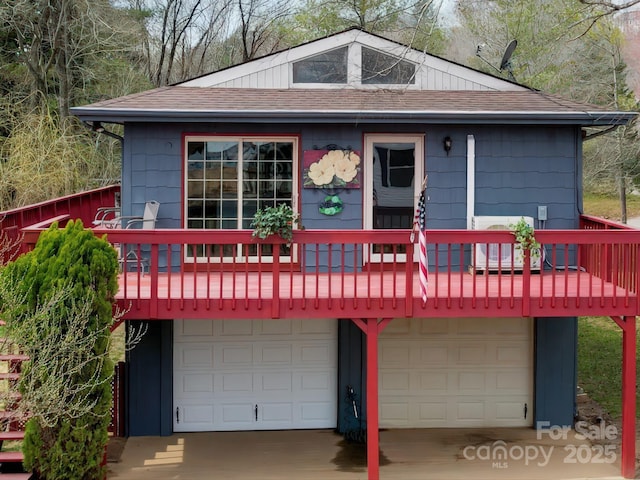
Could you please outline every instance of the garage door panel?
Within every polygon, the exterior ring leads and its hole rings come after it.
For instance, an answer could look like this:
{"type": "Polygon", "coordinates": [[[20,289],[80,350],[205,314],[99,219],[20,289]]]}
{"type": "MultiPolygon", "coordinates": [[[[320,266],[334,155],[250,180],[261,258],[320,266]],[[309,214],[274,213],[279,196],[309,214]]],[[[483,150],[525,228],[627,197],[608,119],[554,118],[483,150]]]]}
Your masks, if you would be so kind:
{"type": "Polygon", "coordinates": [[[298,320],[294,321],[293,325],[302,337],[309,338],[330,338],[334,337],[335,323],[333,322],[309,320],[298,320]]]}
{"type": "Polygon", "coordinates": [[[214,422],[226,429],[248,427],[252,426],[255,421],[254,412],[254,407],[253,403],[244,401],[246,402],[222,403],[219,406],[221,422],[214,422]]]}
{"type": "Polygon", "coordinates": [[[456,418],[459,420],[469,422],[484,422],[485,418],[485,405],[484,401],[459,401],[457,404],[456,414],[456,418]]]}
{"type": "Polygon", "coordinates": [[[506,363],[512,366],[526,366],[531,362],[527,350],[523,350],[521,345],[496,345],[496,357],[497,363],[504,364],[506,363]]]}
{"type": "Polygon", "coordinates": [[[302,424],[307,428],[323,428],[316,425],[325,425],[332,420],[329,412],[332,412],[332,408],[329,402],[314,402],[310,401],[301,403],[299,407],[300,412],[300,416],[299,418],[302,424]]]}
{"type": "Polygon", "coordinates": [[[255,376],[257,383],[256,391],[271,392],[290,392],[293,387],[292,372],[273,372],[271,373],[266,373],[256,374],[255,376]]]}
{"type": "Polygon", "coordinates": [[[320,392],[324,392],[331,388],[331,385],[333,381],[333,377],[327,372],[297,372],[293,374],[297,381],[295,385],[299,385],[299,394],[305,399],[307,395],[311,396],[316,395],[320,392]]]}
{"type": "Polygon", "coordinates": [[[299,346],[299,360],[301,365],[313,365],[330,363],[331,354],[334,350],[331,346],[324,343],[319,344],[304,344],[299,346]]]}
{"type": "Polygon", "coordinates": [[[286,320],[274,320],[272,321],[263,321],[256,323],[259,327],[259,333],[262,335],[281,335],[288,336],[293,333],[293,322],[286,320]]]}
{"type": "Polygon", "coordinates": [[[180,335],[185,341],[202,339],[202,337],[209,337],[213,336],[213,323],[207,320],[202,320],[204,321],[187,322],[182,323],[179,327],[180,328],[179,333],[180,335]]]}
{"type": "Polygon", "coordinates": [[[212,374],[208,373],[191,373],[189,374],[183,375],[183,391],[188,394],[211,394],[214,390],[214,379],[212,374]]]}
{"type": "Polygon", "coordinates": [[[261,365],[291,365],[293,359],[292,344],[268,344],[266,345],[256,345],[257,354],[256,357],[261,365]]]}
{"type": "Polygon", "coordinates": [[[307,329],[303,327],[304,321],[262,321],[246,321],[204,321],[210,325],[209,329],[191,329],[184,324],[202,321],[176,321],[174,348],[174,404],[180,409],[189,409],[188,422],[183,415],[179,423],[174,418],[174,431],[249,430],[302,428],[334,428],[337,420],[337,322],[333,320],[322,321],[314,320],[314,326],[307,329]],[[186,332],[213,331],[213,338],[201,338],[198,343],[189,335],[182,335],[186,332]],[[235,323],[246,324],[235,329],[235,323]],[[259,414],[256,420],[256,405],[259,414]]]}
{"type": "Polygon", "coordinates": [[[214,363],[214,356],[213,347],[209,345],[195,346],[190,346],[190,348],[186,348],[182,345],[176,348],[175,355],[176,363],[175,368],[180,369],[184,368],[188,369],[199,368],[212,368],[214,363]]]}
{"type": "Polygon", "coordinates": [[[249,366],[253,364],[253,346],[250,342],[243,344],[232,344],[228,345],[222,344],[217,344],[213,347],[219,354],[220,358],[218,363],[222,369],[229,368],[237,368],[237,366],[249,366]]]}
{"type": "Polygon", "coordinates": [[[443,367],[449,365],[449,349],[445,346],[438,346],[426,345],[423,343],[416,346],[419,350],[419,365],[441,366],[443,367]]]}
{"type": "Polygon", "coordinates": [[[496,420],[501,421],[511,421],[521,419],[524,415],[524,405],[526,402],[522,399],[519,401],[495,401],[495,416],[496,420]]]}
{"type": "Polygon", "coordinates": [[[483,319],[471,318],[462,318],[457,320],[457,334],[460,336],[465,336],[467,335],[475,337],[482,336],[491,336],[493,333],[492,329],[483,319]]]}
{"type": "MultiPolygon", "coordinates": [[[[532,417],[524,418],[523,409],[525,403],[532,405],[533,385],[533,333],[532,319],[413,319],[408,323],[404,318],[393,334],[387,335],[386,328],[381,335],[379,343],[379,381],[380,425],[385,428],[400,427],[530,426],[532,417]]],[[[387,329],[397,321],[393,320],[387,329]]]]}
{"type": "Polygon", "coordinates": [[[251,393],[254,389],[253,384],[253,376],[251,372],[241,373],[230,373],[222,373],[218,374],[222,381],[221,388],[222,386],[222,392],[229,394],[251,393]]]}
{"type": "Polygon", "coordinates": [[[266,428],[273,428],[274,424],[283,426],[289,425],[293,424],[293,402],[269,402],[271,403],[261,404],[259,410],[259,418],[262,422],[262,426],[266,426],[266,428]]]}
{"type": "Polygon", "coordinates": [[[419,388],[414,392],[420,395],[433,395],[446,394],[449,388],[449,374],[445,371],[429,371],[427,372],[421,371],[416,373],[419,383],[419,388]]]}
{"type": "Polygon", "coordinates": [[[530,382],[528,377],[519,372],[507,371],[499,371],[495,373],[495,391],[503,395],[514,394],[520,394],[524,391],[527,391],[530,382]]]}
{"type": "Polygon", "coordinates": [[[458,394],[464,395],[481,394],[485,394],[487,387],[487,379],[488,375],[484,372],[462,371],[454,374],[456,390],[458,394]]]}
{"type": "Polygon", "coordinates": [[[418,333],[420,336],[432,338],[446,336],[449,332],[449,324],[446,320],[443,323],[442,319],[437,319],[413,319],[414,328],[414,332],[418,333]]]}
{"type": "Polygon", "coordinates": [[[396,401],[390,399],[383,402],[381,400],[379,407],[380,419],[381,417],[380,426],[385,429],[385,422],[390,423],[396,426],[409,426],[409,404],[407,399],[400,399],[396,401]]]}
{"type": "Polygon", "coordinates": [[[418,402],[420,426],[424,426],[425,422],[439,422],[440,426],[446,422],[448,405],[446,401],[435,401],[431,402],[418,402]]]}
{"type": "Polygon", "coordinates": [[[404,392],[408,394],[410,391],[410,374],[408,371],[388,370],[390,371],[381,372],[379,376],[379,386],[381,390],[387,391],[404,392]]]}
{"type": "Polygon", "coordinates": [[[248,337],[253,336],[255,324],[250,321],[222,320],[220,322],[221,329],[220,329],[219,335],[224,337],[229,336],[248,337]]]}
{"type": "Polygon", "coordinates": [[[188,404],[179,409],[178,416],[179,421],[189,423],[195,426],[210,424],[214,418],[214,410],[212,405],[206,404],[188,404]]]}
{"type": "Polygon", "coordinates": [[[487,345],[468,345],[461,345],[455,349],[457,364],[464,365],[479,365],[487,363],[487,345]]]}
{"type": "Polygon", "coordinates": [[[410,364],[410,351],[404,343],[394,343],[389,345],[385,344],[380,344],[379,351],[379,361],[390,367],[394,365],[406,366],[410,364]]]}

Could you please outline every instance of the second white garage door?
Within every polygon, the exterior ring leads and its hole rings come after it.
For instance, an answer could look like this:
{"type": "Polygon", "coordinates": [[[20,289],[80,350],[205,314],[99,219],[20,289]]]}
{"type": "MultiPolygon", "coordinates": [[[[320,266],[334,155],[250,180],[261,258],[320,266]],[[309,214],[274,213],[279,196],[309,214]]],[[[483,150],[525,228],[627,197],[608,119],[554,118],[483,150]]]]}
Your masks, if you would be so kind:
{"type": "Polygon", "coordinates": [[[418,428],[433,427],[532,426],[533,382],[533,344],[532,319],[522,318],[504,319],[393,319],[379,338],[379,394],[381,427],[414,427],[418,428]]]}
{"type": "Polygon", "coordinates": [[[335,428],[337,419],[337,320],[176,320],[174,327],[174,431],[208,431],[319,428],[335,428]]]}

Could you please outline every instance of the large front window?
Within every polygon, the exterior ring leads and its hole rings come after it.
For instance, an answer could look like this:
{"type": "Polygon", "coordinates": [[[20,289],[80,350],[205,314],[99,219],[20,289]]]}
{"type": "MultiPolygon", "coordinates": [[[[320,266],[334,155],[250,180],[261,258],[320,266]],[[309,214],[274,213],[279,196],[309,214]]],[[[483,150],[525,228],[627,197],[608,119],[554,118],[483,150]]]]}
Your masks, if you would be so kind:
{"type": "MultiPolygon", "coordinates": [[[[185,209],[186,227],[196,229],[249,229],[257,209],[285,204],[295,207],[293,193],[297,190],[295,170],[297,163],[297,140],[291,138],[187,137],[186,142],[186,194],[185,209]]],[[[256,247],[250,252],[241,252],[234,246],[225,246],[222,250],[216,245],[202,245],[187,252],[187,258],[198,257],[211,257],[215,258],[256,254],[256,247]]],[[[270,254],[263,249],[262,254],[270,254]]]]}

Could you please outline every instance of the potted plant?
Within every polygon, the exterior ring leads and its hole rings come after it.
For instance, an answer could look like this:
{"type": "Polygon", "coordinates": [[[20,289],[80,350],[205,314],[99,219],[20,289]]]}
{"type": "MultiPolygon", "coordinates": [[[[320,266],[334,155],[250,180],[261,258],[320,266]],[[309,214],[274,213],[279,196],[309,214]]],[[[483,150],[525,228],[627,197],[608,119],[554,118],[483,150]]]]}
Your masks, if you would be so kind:
{"type": "Polygon", "coordinates": [[[520,254],[524,256],[524,252],[529,251],[532,259],[536,259],[540,257],[541,254],[539,242],[536,241],[535,236],[534,228],[526,222],[525,218],[521,218],[515,225],[510,225],[514,235],[517,246],[519,246],[520,254]]]}
{"type": "Polygon", "coordinates": [[[252,236],[261,239],[265,239],[272,235],[278,235],[287,242],[291,242],[293,238],[293,227],[298,221],[298,214],[293,211],[292,207],[283,203],[273,207],[267,207],[263,209],[259,209],[254,216],[251,226],[254,230],[252,236]]]}

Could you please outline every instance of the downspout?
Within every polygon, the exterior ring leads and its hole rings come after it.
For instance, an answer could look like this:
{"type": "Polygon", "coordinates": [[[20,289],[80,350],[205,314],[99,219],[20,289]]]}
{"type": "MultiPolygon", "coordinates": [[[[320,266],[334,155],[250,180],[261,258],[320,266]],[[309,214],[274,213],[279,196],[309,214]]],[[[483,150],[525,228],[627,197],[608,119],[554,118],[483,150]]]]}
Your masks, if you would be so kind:
{"type": "Polygon", "coordinates": [[[467,213],[467,229],[471,229],[472,225],[472,219],[475,214],[475,139],[473,135],[467,135],[467,213]]]}

